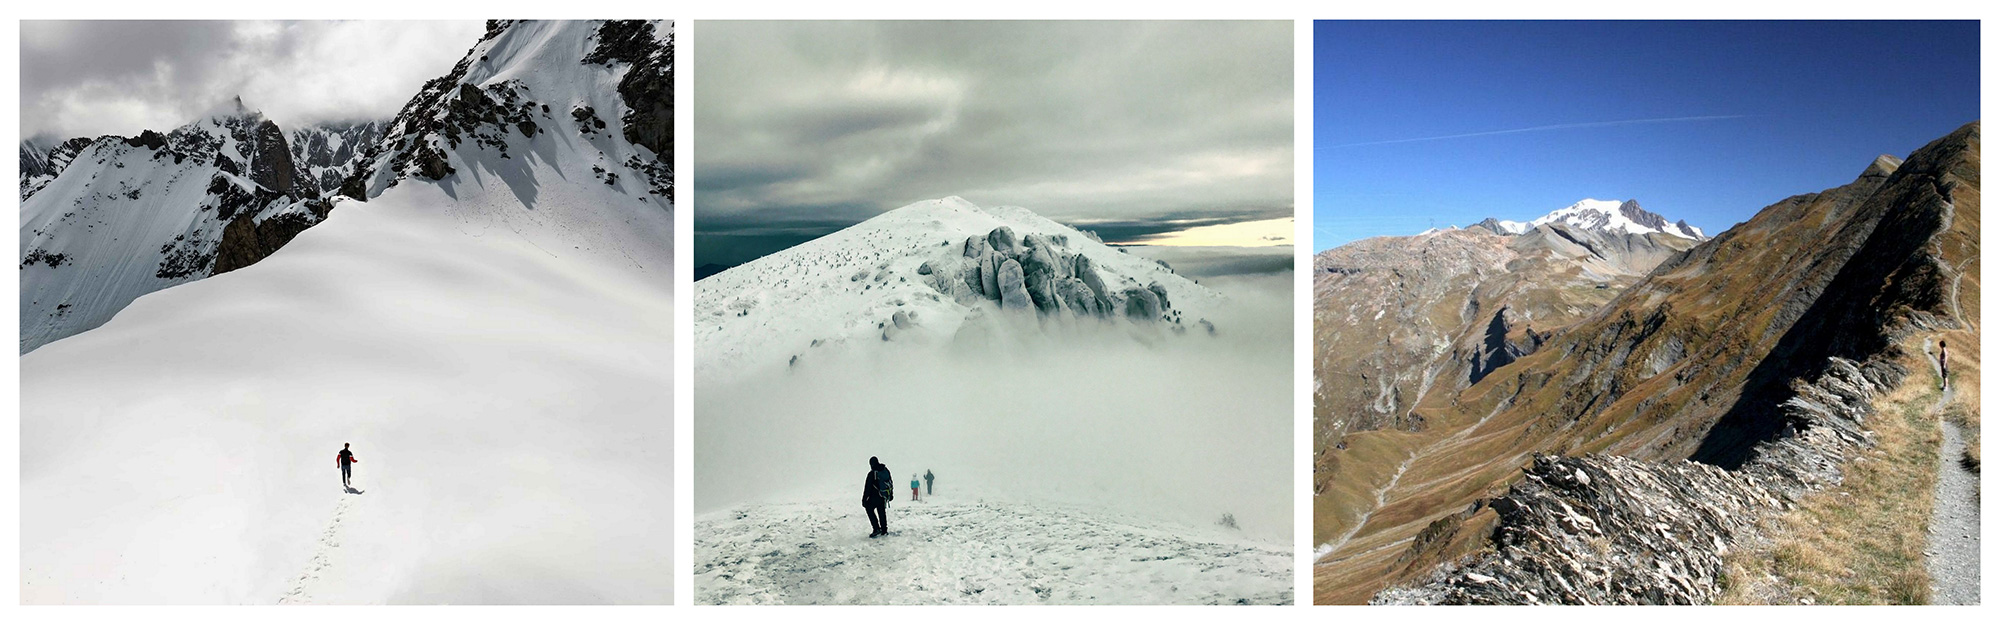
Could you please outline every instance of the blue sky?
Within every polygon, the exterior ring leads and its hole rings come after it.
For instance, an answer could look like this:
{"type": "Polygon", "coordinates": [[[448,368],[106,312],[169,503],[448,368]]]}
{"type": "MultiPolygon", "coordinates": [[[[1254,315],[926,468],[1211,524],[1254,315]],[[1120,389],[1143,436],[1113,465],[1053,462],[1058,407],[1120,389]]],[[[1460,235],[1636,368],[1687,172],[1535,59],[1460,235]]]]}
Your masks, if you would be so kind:
{"type": "Polygon", "coordinates": [[[1319,251],[1368,236],[1412,234],[1433,226],[1466,225],[1488,216],[1524,221],[1585,198],[1638,200],[1645,208],[1716,234],[1780,199],[1851,182],[1878,154],[1904,155],[1978,117],[1978,23],[1972,22],[1321,22],[1315,24],[1314,250],[1319,251]]]}

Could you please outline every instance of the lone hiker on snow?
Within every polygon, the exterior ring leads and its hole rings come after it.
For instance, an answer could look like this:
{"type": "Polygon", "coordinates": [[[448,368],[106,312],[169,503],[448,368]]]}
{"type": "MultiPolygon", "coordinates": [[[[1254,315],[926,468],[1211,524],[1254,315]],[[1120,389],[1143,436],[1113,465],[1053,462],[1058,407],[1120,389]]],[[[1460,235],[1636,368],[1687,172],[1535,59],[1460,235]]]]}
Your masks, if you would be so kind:
{"type": "Polygon", "coordinates": [[[338,452],[336,459],[336,463],[340,470],[344,487],[351,489],[350,481],[352,464],[359,461],[354,456],[349,448],[349,443],[343,443],[343,449],[338,452]]]}
{"type": "Polygon", "coordinates": [[[871,523],[872,533],[868,536],[872,538],[887,535],[887,525],[886,506],[888,501],[893,499],[893,476],[889,469],[875,457],[870,457],[869,462],[871,468],[864,481],[864,488],[862,503],[871,523]]]}
{"type": "Polygon", "coordinates": [[[925,495],[928,496],[934,494],[934,476],[928,468],[923,476],[923,478],[925,485],[925,495]]]}

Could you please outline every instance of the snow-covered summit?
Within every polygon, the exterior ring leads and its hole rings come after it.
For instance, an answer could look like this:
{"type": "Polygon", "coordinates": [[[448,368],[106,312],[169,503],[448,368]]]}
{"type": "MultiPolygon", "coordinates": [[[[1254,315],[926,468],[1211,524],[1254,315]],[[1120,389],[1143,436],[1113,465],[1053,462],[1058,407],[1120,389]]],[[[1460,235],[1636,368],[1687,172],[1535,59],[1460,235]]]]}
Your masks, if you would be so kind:
{"type": "Polygon", "coordinates": [[[148,129],[133,137],[104,136],[93,140],[70,140],[51,149],[40,165],[47,175],[30,189],[25,178],[20,216],[20,350],[25,353],[49,342],[98,326],[142,294],[253,264],[325,216],[328,205],[314,200],[318,194],[291,157],[284,132],[259,113],[232,99],[209,116],[162,134],[148,129]]]}
{"type": "MultiPolygon", "coordinates": [[[[1699,240],[1707,238],[1700,229],[1687,224],[1684,220],[1670,223],[1660,215],[1644,210],[1636,200],[1615,201],[1609,200],[1585,199],[1567,207],[1552,212],[1530,222],[1529,227],[1552,223],[1564,224],[1581,229],[1612,233],[1648,234],[1659,233],[1699,240]]],[[[1501,222],[1509,224],[1518,222],[1501,222]]]]}
{"type": "Polygon", "coordinates": [[[487,33],[447,75],[428,82],[389,124],[342,187],[344,196],[370,200],[409,177],[455,185],[465,182],[485,183],[486,174],[496,175],[532,206],[532,194],[521,187],[538,185],[538,180],[522,179],[527,162],[556,166],[577,175],[560,178],[566,185],[594,181],[625,192],[656,196],[655,204],[670,210],[672,194],[672,31],[651,21],[573,22],[489,21],[487,33]],[[468,168],[481,171],[458,175],[468,168]]]}
{"type": "Polygon", "coordinates": [[[1164,263],[1137,257],[1019,206],[980,207],[957,196],[908,204],[828,235],[730,269],[698,282],[694,310],[698,375],[734,375],[754,368],[805,366],[816,353],[858,344],[923,343],[1005,331],[1023,321],[1040,327],[1112,325],[1180,333],[1213,333],[1208,317],[1223,297],[1175,273],[1164,263]]]}

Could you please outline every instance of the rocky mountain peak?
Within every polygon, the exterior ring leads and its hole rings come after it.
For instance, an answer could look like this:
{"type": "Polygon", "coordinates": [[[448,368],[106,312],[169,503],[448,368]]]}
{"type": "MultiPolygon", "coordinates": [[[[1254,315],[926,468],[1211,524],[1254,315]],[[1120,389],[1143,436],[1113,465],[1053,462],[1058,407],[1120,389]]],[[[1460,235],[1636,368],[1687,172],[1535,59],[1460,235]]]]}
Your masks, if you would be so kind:
{"type": "Polygon", "coordinates": [[[511,161],[519,150],[534,149],[536,137],[555,131],[584,139],[606,158],[593,170],[606,185],[619,186],[618,180],[641,182],[643,190],[670,204],[672,196],[672,32],[647,21],[557,22],[491,21],[485,35],[447,75],[429,81],[383,129],[339,188],[341,194],[365,201],[411,177],[435,181],[454,176],[466,162],[492,158],[511,161]],[[620,73],[617,101],[606,102],[594,82],[579,79],[591,73],[573,71],[572,63],[620,73]],[[618,134],[628,145],[646,149],[644,153],[598,143],[608,115],[623,123],[618,134]]]}
{"type": "Polygon", "coordinates": [[[1890,155],[1884,154],[1875,158],[1859,177],[1864,178],[1871,178],[1876,177],[1885,178],[1894,173],[1903,163],[1903,159],[1890,155]]]}

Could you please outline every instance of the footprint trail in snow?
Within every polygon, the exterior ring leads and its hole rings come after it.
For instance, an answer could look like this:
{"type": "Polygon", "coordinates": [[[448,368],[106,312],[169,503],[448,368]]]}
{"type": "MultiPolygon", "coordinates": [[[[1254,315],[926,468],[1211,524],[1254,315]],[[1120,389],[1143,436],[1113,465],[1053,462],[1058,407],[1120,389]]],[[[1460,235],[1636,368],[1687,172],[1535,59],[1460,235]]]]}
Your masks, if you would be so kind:
{"type": "Polygon", "coordinates": [[[893,504],[889,512],[890,537],[869,540],[860,505],[835,502],[754,505],[708,515],[696,522],[695,568],[697,604],[1291,604],[1292,558],[1288,546],[1249,539],[1234,530],[1182,526],[1065,507],[999,502],[953,502],[941,500],[893,504]]]}
{"type": "Polygon", "coordinates": [[[319,540],[313,556],[302,573],[295,578],[289,591],[279,599],[279,604],[297,604],[312,603],[311,586],[331,564],[332,556],[340,545],[340,536],[344,518],[359,493],[354,490],[343,494],[336,507],[332,518],[319,540]]]}

